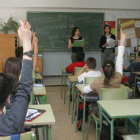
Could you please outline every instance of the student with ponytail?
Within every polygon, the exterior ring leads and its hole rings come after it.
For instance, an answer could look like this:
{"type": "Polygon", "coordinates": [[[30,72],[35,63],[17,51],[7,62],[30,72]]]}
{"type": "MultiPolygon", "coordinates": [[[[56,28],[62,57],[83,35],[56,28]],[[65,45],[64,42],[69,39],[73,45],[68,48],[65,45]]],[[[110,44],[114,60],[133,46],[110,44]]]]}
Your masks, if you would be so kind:
{"type": "Polygon", "coordinates": [[[94,82],[89,85],[85,87],[84,88],[84,92],[87,93],[92,92],[90,91],[96,90],[99,95],[100,95],[100,88],[119,88],[120,86],[123,72],[122,67],[123,69],[123,60],[124,48],[125,50],[124,44],[126,36],[122,31],[122,28],[120,31],[121,35],[121,39],[120,46],[118,46],[118,54],[116,62],[116,72],[115,69],[115,65],[113,61],[109,60],[104,61],[104,62],[101,69],[103,74],[104,74],[105,78],[106,79],[98,79],[94,81],[94,82]]]}

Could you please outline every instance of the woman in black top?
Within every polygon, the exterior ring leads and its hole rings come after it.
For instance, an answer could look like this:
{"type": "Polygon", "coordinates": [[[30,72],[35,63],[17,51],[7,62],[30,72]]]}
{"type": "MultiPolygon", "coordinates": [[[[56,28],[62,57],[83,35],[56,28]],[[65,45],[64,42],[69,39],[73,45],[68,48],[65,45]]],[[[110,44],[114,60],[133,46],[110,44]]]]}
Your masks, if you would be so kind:
{"type": "Polygon", "coordinates": [[[111,34],[111,27],[109,25],[105,25],[104,30],[104,34],[106,35],[101,36],[100,43],[99,47],[102,49],[101,52],[101,65],[103,65],[103,62],[106,60],[112,60],[114,63],[115,55],[115,47],[117,44],[117,43],[116,41],[114,46],[109,46],[108,41],[109,43],[110,39],[116,40],[116,39],[115,35],[111,34]]]}
{"type": "Polygon", "coordinates": [[[79,36],[80,32],[80,28],[78,27],[74,27],[72,31],[72,36],[69,40],[68,47],[68,49],[71,49],[72,47],[72,52],[71,56],[72,62],[73,63],[77,62],[76,58],[76,54],[79,52],[83,52],[83,48],[81,48],[85,46],[84,42],[81,46],[77,47],[73,47],[74,45],[74,41],[79,40],[85,40],[81,37],[83,36],[79,36]]]}

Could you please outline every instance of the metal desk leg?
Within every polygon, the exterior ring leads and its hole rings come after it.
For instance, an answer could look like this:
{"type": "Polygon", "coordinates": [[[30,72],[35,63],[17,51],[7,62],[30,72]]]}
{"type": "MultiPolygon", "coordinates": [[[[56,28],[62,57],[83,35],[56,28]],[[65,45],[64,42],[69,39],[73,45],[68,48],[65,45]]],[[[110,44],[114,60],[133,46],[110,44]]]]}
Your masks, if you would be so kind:
{"type": "Polygon", "coordinates": [[[62,100],[63,88],[63,71],[62,71],[61,84],[61,98],[62,100]]]}
{"type": "Polygon", "coordinates": [[[64,103],[65,105],[65,101],[66,89],[66,71],[64,74],[64,103]]]}
{"type": "Polygon", "coordinates": [[[111,140],[114,140],[114,119],[112,119],[111,122],[111,127],[110,125],[111,131],[111,140]]]}
{"type": "Polygon", "coordinates": [[[83,136],[82,140],[84,140],[85,128],[85,117],[86,105],[86,94],[83,99],[84,104],[83,107],[83,127],[82,128],[83,136]]]}
{"type": "Polygon", "coordinates": [[[72,86],[71,88],[72,84],[70,81],[69,93],[68,100],[69,98],[68,109],[68,115],[70,115],[70,100],[71,92],[72,86]]]}
{"type": "Polygon", "coordinates": [[[71,123],[73,124],[73,116],[74,104],[74,92],[75,82],[73,82],[72,85],[72,113],[71,117],[72,117],[71,123]]]}
{"type": "Polygon", "coordinates": [[[80,92],[78,90],[77,100],[76,113],[76,132],[77,134],[78,126],[78,112],[79,100],[79,96],[80,92]]]}
{"type": "Polygon", "coordinates": [[[136,96],[136,83],[137,75],[135,75],[135,79],[134,88],[134,99],[136,96]]]}
{"type": "Polygon", "coordinates": [[[101,133],[102,125],[102,111],[103,111],[101,107],[100,108],[99,118],[100,122],[100,131],[101,133]]]}
{"type": "Polygon", "coordinates": [[[51,126],[48,126],[47,124],[46,129],[46,140],[51,140],[51,126]]]}

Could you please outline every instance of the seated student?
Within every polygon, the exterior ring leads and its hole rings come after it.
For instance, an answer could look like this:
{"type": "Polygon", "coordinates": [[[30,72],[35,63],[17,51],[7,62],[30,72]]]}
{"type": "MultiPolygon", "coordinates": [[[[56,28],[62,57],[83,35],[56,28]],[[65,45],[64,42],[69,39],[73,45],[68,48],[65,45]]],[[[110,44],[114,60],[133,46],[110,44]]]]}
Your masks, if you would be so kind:
{"type": "Polygon", "coordinates": [[[73,76],[74,74],[74,68],[77,67],[83,67],[85,64],[85,62],[83,62],[85,57],[85,54],[82,52],[80,52],[76,54],[76,56],[77,62],[73,63],[72,63],[66,67],[66,72],[68,73],[72,73],[73,76]]]}
{"type": "MultiPolygon", "coordinates": [[[[127,66],[129,67],[123,66],[123,69],[127,71],[127,72],[131,72],[132,68],[135,66],[139,66],[140,68],[140,50],[138,53],[137,59],[137,63],[131,63],[131,65],[127,66]]],[[[129,76],[124,76],[122,79],[122,84],[124,82],[129,83],[129,76]]]]}
{"type": "Polygon", "coordinates": [[[124,43],[126,36],[122,31],[122,29],[120,29],[121,37],[120,46],[118,46],[118,54],[116,62],[116,72],[115,69],[115,65],[113,61],[109,60],[104,61],[103,65],[101,69],[103,74],[105,77],[105,79],[98,79],[94,81],[94,82],[89,85],[84,87],[83,91],[86,93],[88,93],[94,90],[96,90],[99,95],[100,95],[100,88],[119,88],[120,86],[123,72],[122,69],[123,61],[123,57],[125,46],[124,48],[124,43]]]}
{"type": "Polygon", "coordinates": [[[13,103],[14,100],[15,90],[18,86],[19,77],[21,72],[21,64],[19,59],[15,57],[9,57],[6,61],[4,67],[4,73],[13,77],[14,81],[14,85],[13,86],[14,90],[10,98],[10,103],[13,103]]]}
{"type": "MultiPolygon", "coordinates": [[[[11,109],[4,114],[3,109],[5,105],[9,102],[10,96],[13,90],[13,79],[7,75],[2,73],[0,73],[0,136],[7,136],[9,135],[23,133],[24,131],[24,126],[25,118],[28,107],[28,105],[30,101],[30,95],[32,92],[33,88],[33,84],[32,73],[33,69],[32,56],[24,55],[23,56],[22,65],[21,78],[18,84],[18,88],[16,89],[15,100],[12,105],[11,109]]],[[[18,34],[20,38],[23,43],[23,53],[25,53],[31,51],[31,31],[25,28],[24,24],[21,20],[20,23],[21,25],[18,30],[18,34]]]]}
{"type": "Polygon", "coordinates": [[[99,71],[95,71],[96,65],[96,59],[94,57],[90,57],[86,59],[86,63],[84,67],[81,69],[77,75],[77,78],[79,83],[84,82],[84,78],[87,77],[97,77],[102,76],[102,73],[99,71]],[[88,72],[84,72],[83,74],[83,72],[86,68],[88,72]]]}
{"type": "Polygon", "coordinates": [[[137,63],[132,63],[128,66],[127,67],[123,65],[123,69],[127,71],[127,72],[131,72],[131,69],[135,66],[140,66],[140,50],[138,53],[137,59],[137,63]]]}

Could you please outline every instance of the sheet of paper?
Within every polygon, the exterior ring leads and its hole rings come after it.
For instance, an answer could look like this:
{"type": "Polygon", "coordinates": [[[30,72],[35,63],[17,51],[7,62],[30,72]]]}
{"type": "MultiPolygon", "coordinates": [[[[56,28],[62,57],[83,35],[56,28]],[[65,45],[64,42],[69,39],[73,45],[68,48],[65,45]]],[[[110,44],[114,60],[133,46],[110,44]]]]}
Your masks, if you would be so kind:
{"type": "Polygon", "coordinates": [[[121,24],[122,29],[123,28],[132,27],[134,24],[134,20],[132,20],[121,24]]]}
{"type": "Polygon", "coordinates": [[[82,40],[78,40],[80,41],[74,41],[74,46],[72,47],[81,47],[81,45],[85,42],[82,40]]]}
{"type": "MultiPolygon", "coordinates": [[[[118,40],[118,46],[120,46],[120,40],[118,40]]],[[[125,46],[127,46],[127,41],[125,39],[125,46]]]]}
{"type": "Polygon", "coordinates": [[[137,38],[131,38],[131,47],[137,47],[137,38]]]}
{"type": "Polygon", "coordinates": [[[108,43],[109,45],[108,46],[112,48],[114,48],[116,40],[115,40],[111,38],[110,38],[108,43]]]}
{"type": "Polygon", "coordinates": [[[134,28],[130,28],[130,29],[123,30],[123,33],[127,34],[126,35],[126,39],[135,38],[136,37],[135,30],[134,28]]]}
{"type": "Polygon", "coordinates": [[[140,21],[135,21],[135,27],[140,27],[140,21]]]}

